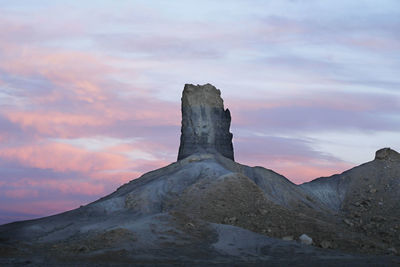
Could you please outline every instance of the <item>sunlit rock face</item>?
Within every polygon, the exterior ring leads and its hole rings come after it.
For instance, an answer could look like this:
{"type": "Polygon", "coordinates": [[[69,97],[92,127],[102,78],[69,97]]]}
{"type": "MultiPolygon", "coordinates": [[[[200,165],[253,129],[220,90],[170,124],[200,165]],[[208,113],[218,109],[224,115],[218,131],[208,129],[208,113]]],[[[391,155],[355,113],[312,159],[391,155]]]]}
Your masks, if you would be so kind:
{"type": "Polygon", "coordinates": [[[199,85],[186,84],[182,96],[182,118],[181,135],[178,160],[183,159],[195,153],[218,153],[230,159],[234,160],[234,155],[232,141],[233,134],[229,131],[231,120],[229,109],[224,109],[223,99],[221,97],[221,92],[211,84],[199,85]]]}

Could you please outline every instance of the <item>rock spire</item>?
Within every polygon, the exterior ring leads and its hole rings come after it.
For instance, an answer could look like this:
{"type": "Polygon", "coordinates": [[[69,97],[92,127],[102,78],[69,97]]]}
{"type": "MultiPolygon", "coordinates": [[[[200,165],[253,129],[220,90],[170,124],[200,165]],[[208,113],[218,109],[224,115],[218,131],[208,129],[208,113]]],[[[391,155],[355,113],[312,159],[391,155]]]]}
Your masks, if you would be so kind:
{"type": "Polygon", "coordinates": [[[229,132],[231,118],[229,109],[224,109],[223,101],[220,90],[210,84],[200,85],[185,84],[182,96],[182,107],[181,105],[182,117],[181,134],[178,161],[195,153],[218,153],[230,159],[234,160],[234,155],[232,141],[233,134],[229,132]]]}

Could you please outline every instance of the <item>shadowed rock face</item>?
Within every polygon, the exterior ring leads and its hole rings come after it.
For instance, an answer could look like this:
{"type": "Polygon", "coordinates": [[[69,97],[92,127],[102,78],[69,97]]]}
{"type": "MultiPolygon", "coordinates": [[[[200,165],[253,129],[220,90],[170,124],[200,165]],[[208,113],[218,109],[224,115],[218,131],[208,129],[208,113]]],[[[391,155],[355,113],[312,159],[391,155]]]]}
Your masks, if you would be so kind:
{"type": "Polygon", "coordinates": [[[234,160],[234,155],[232,141],[232,135],[229,131],[231,120],[229,109],[224,110],[223,101],[221,97],[221,92],[211,84],[199,85],[186,84],[182,96],[182,121],[180,145],[179,149],[178,160],[183,159],[195,153],[215,153],[217,152],[226,157],[234,160]]]}
{"type": "Polygon", "coordinates": [[[396,151],[389,148],[385,148],[378,150],[376,153],[375,160],[383,160],[396,161],[400,161],[400,154],[396,151]]]}

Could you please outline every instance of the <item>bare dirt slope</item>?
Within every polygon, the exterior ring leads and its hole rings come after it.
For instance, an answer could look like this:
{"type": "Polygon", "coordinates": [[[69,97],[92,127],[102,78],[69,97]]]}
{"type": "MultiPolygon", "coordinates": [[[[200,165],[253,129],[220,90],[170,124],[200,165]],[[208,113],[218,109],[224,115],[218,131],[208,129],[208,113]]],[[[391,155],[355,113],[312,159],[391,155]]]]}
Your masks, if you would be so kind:
{"type": "Polygon", "coordinates": [[[363,249],[373,251],[379,250],[379,247],[385,247],[393,251],[400,251],[400,154],[393,150],[386,148],[378,151],[374,160],[354,168],[339,175],[335,175],[331,177],[317,179],[300,186],[311,194],[316,199],[328,206],[338,214],[343,220],[349,230],[356,233],[360,233],[369,238],[374,240],[374,244],[359,244],[363,249]]]}

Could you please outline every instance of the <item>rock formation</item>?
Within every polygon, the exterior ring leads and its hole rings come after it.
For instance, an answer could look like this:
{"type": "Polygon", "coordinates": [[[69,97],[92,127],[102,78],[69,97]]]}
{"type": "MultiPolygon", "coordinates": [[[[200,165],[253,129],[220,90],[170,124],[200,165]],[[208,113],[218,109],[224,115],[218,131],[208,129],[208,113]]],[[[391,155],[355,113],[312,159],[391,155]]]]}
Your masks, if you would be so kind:
{"type": "Polygon", "coordinates": [[[378,160],[385,160],[396,161],[400,161],[400,155],[397,151],[393,150],[390,148],[385,148],[378,150],[376,153],[375,159],[378,160]]]}
{"type": "Polygon", "coordinates": [[[182,118],[181,135],[178,160],[183,159],[195,153],[219,153],[225,157],[234,160],[234,155],[232,141],[232,135],[229,131],[231,118],[229,109],[224,110],[224,106],[220,90],[210,84],[198,85],[186,84],[182,96],[182,118]]]}
{"type": "Polygon", "coordinates": [[[97,266],[132,265],[166,266],[170,265],[207,266],[213,265],[236,266],[390,266],[400,263],[400,259],[394,255],[400,253],[400,170],[399,153],[388,148],[377,151],[375,160],[331,177],[323,177],[301,185],[295,185],[283,176],[262,167],[249,167],[233,161],[232,135],[229,131],[231,115],[224,108],[220,93],[214,86],[207,84],[203,86],[186,85],[182,97],[182,133],[178,161],[159,169],[145,174],[118,188],[115,192],[85,206],[53,216],[33,220],[0,225],[0,266],[97,266]],[[332,248],[325,251],[319,248],[332,248]],[[373,254],[390,254],[380,256],[373,254]]]}

